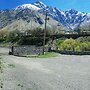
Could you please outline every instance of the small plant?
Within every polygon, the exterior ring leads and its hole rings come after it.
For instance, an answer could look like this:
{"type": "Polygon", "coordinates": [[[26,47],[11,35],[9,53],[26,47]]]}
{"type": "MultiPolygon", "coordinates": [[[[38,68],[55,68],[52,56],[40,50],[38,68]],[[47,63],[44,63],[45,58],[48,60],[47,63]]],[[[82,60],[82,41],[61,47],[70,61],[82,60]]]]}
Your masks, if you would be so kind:
{"type": "Polygon", "coordinates": [[[1,82],[0,88],[3,88],[3,83],[1,82]]]}
{"type": "Polygon", "coordinates": [[[0,60],[0,72],[3,73],[3,68],[4,66],[1,60],[1,57],[0,60]]]}
{"type": "MultiPolygon", "coordinates": [[[[0,59],[0,74],[4,73],[3,72],[3,64],[1,60],[1,56],[0,59]]],[[[1,77],[0,82],[1,82],[0,85],[0,89],[4,88],[3,87],[3,82],[1,81],[2,79],[1,77]]]]}
{"type": "Polygon", "coordinates": [[[22,90],[22,89],[24,86],[20,84],[18,84],[18,87],[22,88],[20,89],[22,90]]]}
{"type": "Polygon", "coordinates": [[[31,88],[26,89],[29,90],[31,90],[31,88]]]}

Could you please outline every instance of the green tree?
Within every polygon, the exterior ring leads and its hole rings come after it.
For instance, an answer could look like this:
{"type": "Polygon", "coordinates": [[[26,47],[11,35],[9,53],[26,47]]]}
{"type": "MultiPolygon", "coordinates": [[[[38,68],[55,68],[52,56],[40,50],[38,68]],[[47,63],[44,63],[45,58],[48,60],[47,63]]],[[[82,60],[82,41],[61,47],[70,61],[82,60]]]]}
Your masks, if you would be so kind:
{"type": "Polygon", "coordinates": [[[87,47],[87,44],[86,43],[82,43],[80,44],[81,50],[81,51],[85,51],[87,47]]]}
{"type": "Polygon", "coordinates": [[[11,31],[8,36],[8,41],[12,42],[10,43],[17,42],[19,40],[20,36],[20,31],[18,30],[13,30],[15,31],[11,31]]]}
{"type": "Polygon", "coordinates": [[[61,44],[61,48],[64,50],[71,50],[75,51],[75,47],[77,46],[77,43],[74,39],[70,38],[71,39],[67,39],[61,44]]]}

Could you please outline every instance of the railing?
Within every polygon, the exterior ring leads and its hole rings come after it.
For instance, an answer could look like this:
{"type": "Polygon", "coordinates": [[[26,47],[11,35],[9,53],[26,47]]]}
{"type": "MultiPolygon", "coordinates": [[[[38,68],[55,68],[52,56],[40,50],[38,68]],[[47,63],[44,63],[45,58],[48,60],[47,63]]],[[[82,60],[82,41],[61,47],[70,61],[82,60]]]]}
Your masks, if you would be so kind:
{"type": "Polygon", "coordinates": [[[66,50],[68,51],[60,50],[51,50],[51,52],[56,52],[61,54],[72,55],[90,55],[90,51],[72,51],[66,50]]]}
{"type": "Polygon", "coordinates": [[[90,36],[90,33],[86,33],[88,34],[60,34],[52,35],[52,36],[54,39],[64,37],[68,38],[72,38],[77,39],[75,38],[81,37],[90,36]]]}

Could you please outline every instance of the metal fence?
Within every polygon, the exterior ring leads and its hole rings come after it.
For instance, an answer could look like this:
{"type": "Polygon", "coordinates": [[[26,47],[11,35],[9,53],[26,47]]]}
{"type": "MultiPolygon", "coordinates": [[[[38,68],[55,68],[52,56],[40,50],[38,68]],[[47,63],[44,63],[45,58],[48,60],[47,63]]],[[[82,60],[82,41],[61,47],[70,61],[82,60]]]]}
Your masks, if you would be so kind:
{"type": "Polygon", "coordinates": [[[90,55],[90,51],[71,51],[67,50],[67,51],[62,50],[64,51],[60,50],[51,50],[52,52],[56,52],[61,54],[72,55],[90,55]]]}

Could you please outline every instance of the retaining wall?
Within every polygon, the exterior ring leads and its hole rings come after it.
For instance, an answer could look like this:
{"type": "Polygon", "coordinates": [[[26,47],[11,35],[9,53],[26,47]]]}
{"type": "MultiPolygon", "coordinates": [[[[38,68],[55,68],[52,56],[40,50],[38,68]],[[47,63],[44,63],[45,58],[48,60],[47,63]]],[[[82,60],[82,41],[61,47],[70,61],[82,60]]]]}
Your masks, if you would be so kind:
{"type": "MultiPolygon", "coordinates": [[[[11,51],[13,55],[21,56],[26,55],[38,55],[42,53],[43,53],[43,47],[39,46],[31,46],[27,45],[23,46],[24,45],[20,46],[13,46],[13,49],[11,46],[11,51]]],[[[45,51],[47,52],[48,51],[48,47],[45,47],[45,51]]]]}
{"type": "Polygon", "coordinates": [[[78,51],[67,51],[55,50],[51,50],[52,52],[56,52],[61,54],[74,55],[90,55],[90,51],[86,51],[82,52],[78,51]]]}

